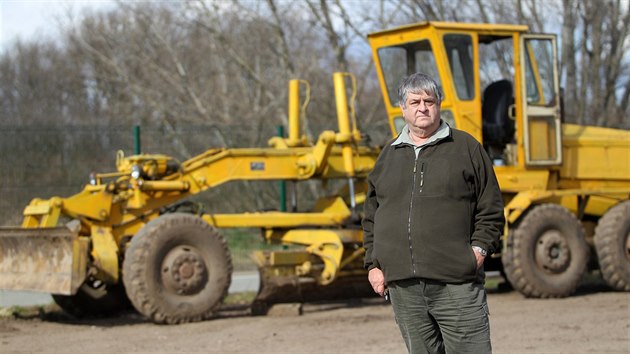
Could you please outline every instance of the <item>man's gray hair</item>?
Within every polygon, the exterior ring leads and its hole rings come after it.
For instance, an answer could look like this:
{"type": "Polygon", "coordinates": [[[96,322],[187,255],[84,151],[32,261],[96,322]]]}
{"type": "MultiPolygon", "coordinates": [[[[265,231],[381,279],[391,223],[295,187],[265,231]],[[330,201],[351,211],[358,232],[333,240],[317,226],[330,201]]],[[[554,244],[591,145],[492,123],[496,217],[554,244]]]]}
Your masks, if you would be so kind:
{"type": "Polygon", "coordinates": [[[443,99],[443,94],[437,82],[431,77],[423,73],[414,73],[402,79],[402,80],[398,88],[398,94],[399,104],[404,108],[406,108],[406,99],[409,92],[418,94],[425,92],[435,97],[439,106],[443,99]]]}

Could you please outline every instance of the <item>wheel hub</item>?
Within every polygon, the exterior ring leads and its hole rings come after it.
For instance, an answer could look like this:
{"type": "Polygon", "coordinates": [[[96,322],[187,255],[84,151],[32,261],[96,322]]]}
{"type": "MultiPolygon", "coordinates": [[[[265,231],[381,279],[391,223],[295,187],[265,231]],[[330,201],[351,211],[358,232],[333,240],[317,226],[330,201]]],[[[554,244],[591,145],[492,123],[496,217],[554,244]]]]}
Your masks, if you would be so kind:
{"type": "Polygon", "coordinates": [[[544,269],[553,273],[560,273],[566,270],[570,263],[570,250],[567,241],[559,231],[555,230],[549,230],[540,237],[537,244],[535,255],[536,263],[544,269]]]}
{"type": "Polygon", "coordinates": [[[206,283],[208,272],[204,260],[198,252],[191,247],[183,246],[178,246],[170,251],[164,259],[162,263],[162,277],[163,283],[167,289],[181,295],[189,295],[197,293],[202,290],[206,283]]]}

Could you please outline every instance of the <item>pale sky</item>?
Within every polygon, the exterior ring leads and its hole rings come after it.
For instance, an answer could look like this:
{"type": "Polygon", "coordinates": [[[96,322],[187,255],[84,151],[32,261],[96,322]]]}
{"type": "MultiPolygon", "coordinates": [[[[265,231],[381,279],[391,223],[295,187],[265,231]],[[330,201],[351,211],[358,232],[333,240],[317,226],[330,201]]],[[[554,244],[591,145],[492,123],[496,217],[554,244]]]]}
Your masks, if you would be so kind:
{"type": "Polygon", "coordinates": [[[0,51],[4,50],[6,46],[12,42],[18,37],[23,40],[28,40],[43,37],[52,37],[58,33],[58,25],[57,18],[66,19],[66,14],[70,11],[76,15],[85,9],[95,9],[104,8],[107,6],[113,6],[113,1],[109,0],[0,0],[0,51]]]}

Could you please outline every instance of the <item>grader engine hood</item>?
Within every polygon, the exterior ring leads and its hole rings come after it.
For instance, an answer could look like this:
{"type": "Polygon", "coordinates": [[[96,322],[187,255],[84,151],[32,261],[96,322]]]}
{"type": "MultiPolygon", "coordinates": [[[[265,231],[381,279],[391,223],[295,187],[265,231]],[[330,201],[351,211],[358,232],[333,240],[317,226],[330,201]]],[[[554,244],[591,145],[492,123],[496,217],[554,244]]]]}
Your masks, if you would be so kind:
{"type": "Polygon", "coordinates": [[[561,170],[563,178],[605,180],[627,180],[630,175],[630,131],[590,126],[582,126],[571,124],[563,124],[564,162],[561,170]]]}
{"type": "Polygon", "coordinates": [[[51,228],[0,228],[0,289],[22,290],[67,295],[75,294],[77,290],[84,280],[86,275],[86,269],[88,241],[81,239],[78,235],[78,223],[72,222],[66,226],[51,228]]]}

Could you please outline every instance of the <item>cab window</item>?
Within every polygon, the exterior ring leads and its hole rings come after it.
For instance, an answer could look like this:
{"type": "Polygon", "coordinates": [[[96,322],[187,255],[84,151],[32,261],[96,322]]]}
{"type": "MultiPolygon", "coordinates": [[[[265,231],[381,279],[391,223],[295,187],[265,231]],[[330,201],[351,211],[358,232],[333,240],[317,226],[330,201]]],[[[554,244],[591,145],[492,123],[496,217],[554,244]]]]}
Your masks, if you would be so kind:
{"type": "Polygon", "coordinates": [[[418,72],[424,73],[432,77],[441,85],[434,56],[428,39],[422,41],[409,43],[393,46],[380,48],[378,52],[381,68],[387,88],[387,92],[390,104],[395,107],[398,106],[398,86],[403,77],[418,72]]]}
{"type": "Polygon", "coordinates": [[[496,81],[506,79],[514,82],[514,60],[513,55],[514,51],[513,44],[513,40],[511,36],[479,36],[479,74],[480,86],[484,91],[487,86],[496,81]]]}
{"type": "Polygon", "coordinates": [[[527,100],[530,105],[551,106],[555,105],[554,74],[553,44],[551,41],[533,40],[526,40],[526,69],[525,73],[526,77],[526,86],[527,100]]]}
{"type": "Polygon", "coordinates": [[[462,100],[470,100],[474,98],[474,81],[472,43],[472,39],[469,35],[455,34],[446,34],[443,39],[457,95],[462,100]]]}

